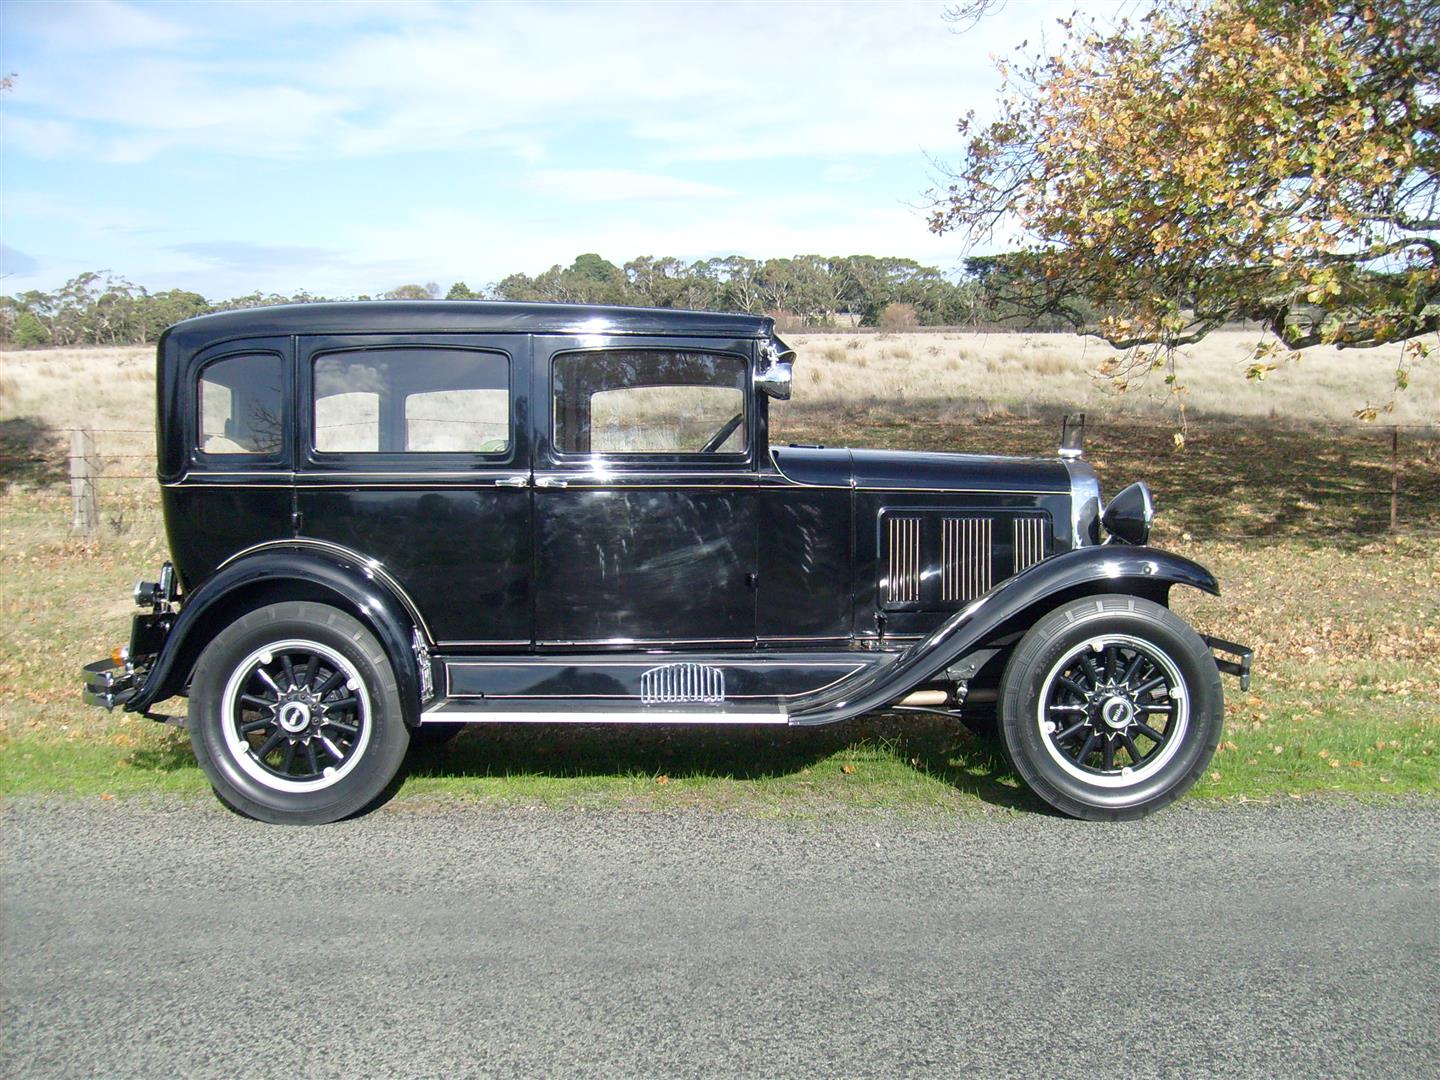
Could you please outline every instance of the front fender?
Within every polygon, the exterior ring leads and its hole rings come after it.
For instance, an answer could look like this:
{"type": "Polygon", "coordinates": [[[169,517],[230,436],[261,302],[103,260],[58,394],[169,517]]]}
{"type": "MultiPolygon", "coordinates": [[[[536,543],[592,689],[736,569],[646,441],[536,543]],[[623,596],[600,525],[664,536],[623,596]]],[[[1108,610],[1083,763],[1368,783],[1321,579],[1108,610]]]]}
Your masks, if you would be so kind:
{"type": "Polygon", "coordinates": [[[1032,607],[1045,606],[1046,599],[1089,589],[1106,593],[1149,592],[1157,586],[1187,585],[1218,596],[1219,584],[1208,570],[1189,559],[1154,548],[1105,545],[1078,548],[1043,561],[1010,578],[945,621],[935,631],[903,652],[894,663],[867,671],[835,687],[794,701],[789,711],[792,725],[816,725],[840,721],[887,706],[921,684],[937,679],[946,668],[996,635],[997,631],[1032,607]]]}
{"type": "Polygon", "coordinates": [[[242,556],[219,571],[184,599],[184,604],[142,686],[124,708],[142,713],[155,703],[184,691],[197,658],[211,639],[242,612],[259,603],[277,602],[293,598],[329,600],[354,611],[375,633],[391,662],[408,719],[413,723],[420,699],[420,678],[414,645],[416,622],[399,596],[380,580],[363,559],[336,552],[277,547],[242,556]]]}

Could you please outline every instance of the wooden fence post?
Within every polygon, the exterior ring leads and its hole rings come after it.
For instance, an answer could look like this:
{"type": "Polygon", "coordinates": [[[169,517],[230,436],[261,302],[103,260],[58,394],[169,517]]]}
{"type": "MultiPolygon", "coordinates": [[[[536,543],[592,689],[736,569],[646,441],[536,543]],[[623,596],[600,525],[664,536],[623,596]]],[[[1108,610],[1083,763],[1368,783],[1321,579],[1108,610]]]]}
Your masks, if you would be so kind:
{"type": "Polygon", "coordinates": [[[71,489],[72,511],[71,533],[89,539],[97,535],[99,523],[98,501],[95,478],[98,471],[93,434],[89,428],[72,429],[68,463],[71,489]]]}
{"type": "Polygon", "coordinates": [[[1399,445],[1399,425],[1392,426],[1390,518],[1389,528],[1392,533],[1396,531],[1398,526],[1398,509],[1399,475],[1400,468],[1398,451],[1399,445]]]}

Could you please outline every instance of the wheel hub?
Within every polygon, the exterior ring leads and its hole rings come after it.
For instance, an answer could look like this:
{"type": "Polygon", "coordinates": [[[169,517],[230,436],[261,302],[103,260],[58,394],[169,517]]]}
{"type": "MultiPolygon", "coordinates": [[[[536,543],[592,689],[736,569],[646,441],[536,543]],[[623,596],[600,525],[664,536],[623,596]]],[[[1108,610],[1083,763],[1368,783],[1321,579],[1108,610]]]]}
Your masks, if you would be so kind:
{"type": "Polygon", "coordinates": [[[290,735],[298,735],[310,728],[312,717],[311,707],[308,701],[300,699],[292,699],[280,705],[277,717],[281,728],[290,735]]]}
{"type": "Polygon", "coordinates": [[[1128,698],[1116,694],[1105,699],[1100,710],[1101,718],[1108,727],[1116,731],[1121,731],[1131,726],[1135,718],[1135,706],[1128,698]]]}

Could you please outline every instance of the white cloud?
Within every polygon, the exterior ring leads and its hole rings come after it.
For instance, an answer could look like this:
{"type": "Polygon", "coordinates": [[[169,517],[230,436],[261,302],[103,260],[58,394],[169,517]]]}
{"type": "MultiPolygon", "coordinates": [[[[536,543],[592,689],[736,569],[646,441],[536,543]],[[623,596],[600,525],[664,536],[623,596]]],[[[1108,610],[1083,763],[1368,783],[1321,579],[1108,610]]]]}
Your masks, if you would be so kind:
{"type": "Polygon", "coordinates": [[[112,0],[71,0],[65,3],[11,3],[6,5],[6,34],[30,34],[67,53],[91,54],[136,48],[153,49],[177,44],[192,36],[192,31],[178,21],[159,16],[152,10],[112,0]]]}
{"type": "Polygon", "coordinates": [[[530,177],[534,187],[545,195],[574,203],[597,203],[643,201],[684,201],[733,197],[737,192],[723,187],[657,174],[620,169],[555,169],[538,171],[530,177]]]}
{"type": "Polygon", "coordinates": [[[0,101],[8,239],[45,264],[47,275],[104,264],[156,288],[179,283],[220,295],[256,288],[354,294],[417,278],[465,277],[473,286],[516,270],[535,272],[591,249],[619,260],[643,253],[681,256],[892,253],[951,268],[960,253],[956,240],[929,235],[922,214],[899,204],[928,185],[924,153],[952,154],[954,121],[969,109],[990,107],[997,82],[988,54],[1003,52],[1071,5],[1014,4],[962,37],[943,23],[944,1],[828,3],[279,3],[134,5],[97,0],[81,4],[6,4],[0,63],[22,76],[0,101]],[[304,267],[266,265],[269,252],[294,245],[335,252],[304,267]],[[53,184],[65,201],[35,195],[53,184]],[[217,246],[238,237],[256,249],[217,246]]]}
{"type": "Polygon", "coordinates": [[[838,162],[826,166],[822,174],[823,179],[827,182],[833,184],[841,184],[852,183],[866,179],[873,174],[873,169],[848,162],[838,162]]]}
{"type": "Polygon", "coordinates": [[[783,200],[734,202],[725,213],[681,214],[666,222],[642,211],[597,215],[584,219],[518,219],[510,215],[452,207],[419,209],[400,220],[351,226],[337,245],[346,249],[350,288],[355,291],[378,289],[420,276],[441,280],[465,279],[473,286],[518,271],[537,273],[555,264],[568,264],[579,252],[594,251],[619,262],[645,253],[673,255],[690,260],[734,253],[758,258],[810,253],[833,255],[879,253],[909,256],[949,270],[962,254],[955,238],[931,236],[916,213],[900,206],[801,218],[794,204],[783,200]]]}
{"type": "Polygon", "coordinates": [[[20,152],[35,158],[44,159],[69,156],[88,149],[80,138],[74,124],[67,121],[35,118],[23,116],[6,115],[0,122],[0,134],[9,152],[20,152]]]}
{"type": "Polygon", "coordinates": [[[379,9],[366,5],[305,6],[285,14],[286,5],[194,5],[191,25],[108,0],[64,7],[68,15],[26,21],[43,42],[45,62],[25,75],[22,102],[43,107],[56,119],[102,122],[147,138],[111,139],[101,153],[132,158],[186,146],[254,155],[371,154],[463,145],[521,148],[545,141],[536,130],[619,122],[650,144],[656,160],[741,160],[780,155],[869,155],[913,152],[944,143],[956,117],[990,92],[994,79],[984,50],[1005,45],[1012,31],[996,20],[962,39],[946,30],[942,3],[764,4],[498,4],[379,9]],[[239,19],[253,14],[265,30],[246,41],[243,62],[234,56],[239,19]],[[89,48],[114,29],[105,52],[89,48]],[[184,53],[168,48],[189,35],[184,53]]]}
{"type": "Polygon", "coordinates": [[[79,203],[43,192],[6,189],[0,195],[0,220],[25,218],[58,223],[89,233],[134,234],[154,232],[162,222],[152,213],[92,200],[79,203]]]}

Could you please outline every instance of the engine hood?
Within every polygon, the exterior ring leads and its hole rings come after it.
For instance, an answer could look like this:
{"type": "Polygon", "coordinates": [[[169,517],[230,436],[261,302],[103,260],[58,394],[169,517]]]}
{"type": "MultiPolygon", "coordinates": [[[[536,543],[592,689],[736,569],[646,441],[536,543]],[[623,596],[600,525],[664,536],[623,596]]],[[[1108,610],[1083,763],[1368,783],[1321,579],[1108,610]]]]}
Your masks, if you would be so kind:
{"type": "Polygon", "coordinates": [[[836,449],[805,447],[784,447],[771,450],[775,466],[792,482],[811,485],[852,487],[865,490],[960,490],[972,492],[998,492],[1069,493],[1071,486],[1070,473],[1063,462],[1053,459],[906,451],[836,449]]]}

